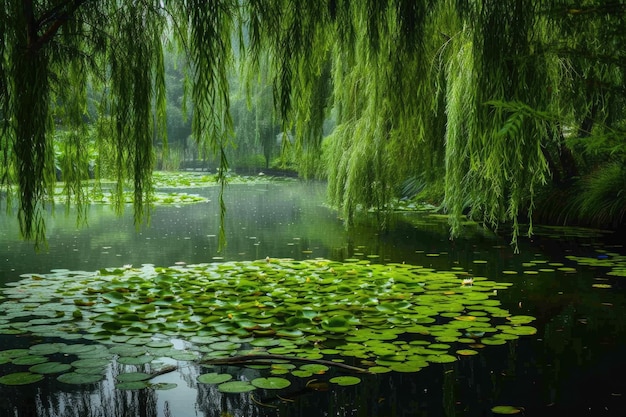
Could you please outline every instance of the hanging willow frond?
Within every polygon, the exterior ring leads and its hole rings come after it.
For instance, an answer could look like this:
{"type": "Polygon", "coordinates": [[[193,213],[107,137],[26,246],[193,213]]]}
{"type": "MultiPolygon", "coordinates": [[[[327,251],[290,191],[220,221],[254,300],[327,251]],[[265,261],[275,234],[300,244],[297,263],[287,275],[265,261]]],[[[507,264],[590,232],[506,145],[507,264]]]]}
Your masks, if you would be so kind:
{"type": "Polygon", "coordinates": [[[0,185],[19,196],[18,215],[23,236],[40,241],[46,236],[41,213],[52,200],[56,161],[65,181],[66,201],[81,206],[86,197],[81,189],[94,131],[100,162],[112,161],[119,209],[124,189],[132,187],[136,224],[149,217],[154,143],[165,140],[165,87],[163,53],[164,38],[175,38],[186,56],[188,78],[183,91],[190,91],[193,135],[202,151],[219,157],[220,211],[223,219],[228,147],[233,139],[229,84],[235,58],[243,60],[249,92],[261,73],[273,84],[275,115],[282,123],[284,133],[294,133],[303,176],[320,172],[318,157],[323,148],[330,199],[349,221],[359,209],[387,210],[398,186],[408,178],[421,178],[440,184],[445,176],[445,208],[450,214],[452,236],[457,235],[463,214],[469,214],[495,229],[502,222],[513,223],[512,244],[516,244],[521,213],[532,215],[536,192],[552,177],[575,177],[577,163],[588,172],[606,161],[610,146],[621,153],[619,137],[610,133],[623,131],[626,96],[624,92],[626,22],[621,5],[590,1],[579,7],[546,1],[366,0],[213,0],[166,0],[38,1],[6,0],[0,10],[0,185]],[[100,96],[98,120],[91,120],[86,113],[86,92],[89,87],[100,96]],[[581,162],[576,159],[577,142],[583,150],[599,147],[602,158],[581,162]],[[330,117],[337,128],[325,139],[323,125],[330,117]],[[55,160],[53,143],[56,137],[60,156],[55,160]]]}

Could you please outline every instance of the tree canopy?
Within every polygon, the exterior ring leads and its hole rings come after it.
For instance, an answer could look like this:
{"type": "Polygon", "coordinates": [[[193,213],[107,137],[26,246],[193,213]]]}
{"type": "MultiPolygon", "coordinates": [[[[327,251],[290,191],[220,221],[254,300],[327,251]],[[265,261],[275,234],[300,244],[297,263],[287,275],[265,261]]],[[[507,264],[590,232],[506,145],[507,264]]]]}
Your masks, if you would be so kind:
{"type": "Polygon", "coordinates": [[[156,144],[167,144],[168,118],[164,50],[178,50],[187,66],[181,84],[192,111],[192,135],[199,147],[212,151],[220,161],[222,179],[228,164],[225,150],[243,134],[233,127],[231,83],[236,74],[254,95],[262,78],[272,84],[275,114],[285,132],[294,132],[301,176],[328,178],[329,198],[350,221],[359,209],[386,210],[402,190],[433,190],[450,216],[452,235],[457,235],[464,214],[495,228],[502,223],[511,224],[514,243],[520,231],[519,222],[535,218],[603,225],[621,224],[625,210],[624,129],[626,5],[623,1],[381,0],[210,0],[6,0],[0,8],[0,180],[8,200],[14,195],[18,201],[18,216],[23,237],[38,241],[46,237],[42,214],[51,200],[57,172],[61,172],[68,201],[83,207],[82,183],[88,176],[90,159],[109,162],[120,195],[126,185],[132,185],[137,222],[148,215],[156,144]],[[335,128],[325,137],[324,122],[333,118],[335,128]],[[64,158],[55,155],[55,144],[62,147],[64,158]]]}

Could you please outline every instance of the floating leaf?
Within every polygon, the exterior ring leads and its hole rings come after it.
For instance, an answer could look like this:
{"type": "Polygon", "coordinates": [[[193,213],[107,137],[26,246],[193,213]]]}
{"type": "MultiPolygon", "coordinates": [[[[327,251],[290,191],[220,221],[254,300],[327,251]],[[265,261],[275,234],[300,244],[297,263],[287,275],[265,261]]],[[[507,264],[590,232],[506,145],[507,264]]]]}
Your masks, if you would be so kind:
{"type": "Polygon", "coordinates": [[[479,353],[475,350],[469,349],[460,349],[456,351],[456,353],[462,356],[469,356],[478,354],[479,353]]]}
{"type": "Polygon", "coordinates": [[[62,374],[57,377],[57,380],[64,383],[76,385],[85,384],[90,384],[98,382],[103,379],[103,374],[86,374],[74,372],[62,374]]]}
{"type": "Polygon", "coordinates": [[[304,370],[299,369],[301,370],[295,370],[291,371],[291,374],[297,377],[306,378],[310,377],[314,374],[310,371],[304,370]]]}
{"type": "Polygon", "coordinates": [[[329,367],[325,365],[321,364],[305,364],[301,366],[300,367],[301,370],[305,370],[311,372],[315,374],[321,374],[327,372],[329,369],[329,367]]]}
{"type": "MultiPolygon", "coordinates": [[[[32,345],[29,349],[33,354],[40,355],[49,355],[54,354],[60,352],[62,348],[67,345],[60,343],[43,343],[45,344],[32,345]]],[[[1,356],[1,351],[0,354],[1,356]]]]}
{"type": "Polygon", "coordinates": [[[361,381],[361,379],[357,377],[351,376],[341,376],[337,377],[334,377],[329,380],[329,382],[337,384],[341,386],[347,386],[359,384],[361,381]]]}
{"type": "Polygon", "coordinates": [[[218,385],[218,391],[225,393],[242,393],[252,391],[257,388],[248,381],[229,381],[218,385]]]}
{"type": "Polygon", "coordinates": [[[8,374],[0,377],[0,384],[7,385],[25,385],[37,382],[43,379],[43,375],[35,373],[27,372],[18,372],[16,373],[8,374]]]}
{"type": "Polygon", "coordinates": [[[146,364],[151,362],[154,358],[153,356],[145,355],[141,356],[133,357],[120,357],[117,361],[118,363],[128,365],[137,365],[135,366],[146,364]]]}
{"type": "Polygon", "coordinates": [[[290,381],[284,378],[276,377],[269,377],[265,378],[256,378],[251,381],[251,384],[258,388],[269,389],[282,389],[287,387],[291,385],[290,381]]]}
{"type": "Polygon", "coordinates": [[[197,381],[200,383],[209,384],[220,384],[230,380],[233,378],[231,374],[206,373],[208,374],[202,374],[197,377],[197,381]]]}
{"type": "Polygon", "coordinates": [[[12,363],[16,365],[34,365],[43,363],[48,361],[48,359],[47,358],[42,356],[26,355],[27,356],[23,356],[13,359],[12,363]]]}
{"type": "Polygon", "coordinates": [[[434,363],[448,363],[456,361],[457,359],[456,357],[451,355],[445,354],[441,355],[430,355],[426,357],[427,361],[434,363]]]}
{"type": "Polygon", "coordinates": [[[46,362],[48,363],[43,363],[31,366],[28,370],[33,373],[46,374],[51,374],[62,373],[68,371],[73,367],[71,365],[58,362],[46,362]]]}
{"type": "Polygon", "coordinates": [[[519,407],[509,406],[495,406],[493,407],[492,407],[491,411],[496,414],[502,414],[506,415],[517,414],[523,411],[523,408],[519,407]]]}

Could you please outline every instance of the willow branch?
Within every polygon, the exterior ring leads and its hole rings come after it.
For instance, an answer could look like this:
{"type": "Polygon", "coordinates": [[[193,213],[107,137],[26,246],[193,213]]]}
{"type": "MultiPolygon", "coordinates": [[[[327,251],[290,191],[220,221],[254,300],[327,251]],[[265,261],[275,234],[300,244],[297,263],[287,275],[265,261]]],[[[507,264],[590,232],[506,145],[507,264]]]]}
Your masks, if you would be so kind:
{"type": "MultiPolygon", "coordinates": [[[[32,22],[34,27],[38,29],[40,24],[46,23],[54,17],[61,8],[68,6],[65,12],[57,16],[41,36],[37,36],[29,39],[28,50],[32,52],[36,52],[54,37],[63,24],[68,21],[73,14],[88,0],[75,0],[71,2],[62,3],[62,7],[56,7],[42,15],[44,16],[36,23],[32,22]]],[[[28,0],[24,4],[30,4],[31,10],[32,13],[32,3],[28,0]]],[[[28,27],[32,30],[31,26],[30,22],[28,27]]],[[[29,22],[31,21],[29,16],[29,22]]]]}

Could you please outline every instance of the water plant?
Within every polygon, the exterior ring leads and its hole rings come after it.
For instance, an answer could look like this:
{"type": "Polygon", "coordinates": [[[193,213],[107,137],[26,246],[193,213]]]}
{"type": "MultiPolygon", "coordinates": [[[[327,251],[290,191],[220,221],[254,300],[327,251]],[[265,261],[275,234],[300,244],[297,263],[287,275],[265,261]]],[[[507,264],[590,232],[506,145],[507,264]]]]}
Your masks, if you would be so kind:
{"type": "MultiPolygon", "coordinates": [[[[0,383],[13,384],[36,382],[44,374],[60,374],[59,380],[69,383],[92,383],[103,379],[103,370],[114,356],[121,365],[158,367],[161,359],[221,364],[246,364],[253,359],[273,363],[270,377],[241,386],[215,372],[198,377],[198,383],[219,383],[223,390],[286,387],[289,381],[276,375],[306,377],[324,373],[334,365],[352,373],[416,372],[430,364],[453,362],[464,356],[470,356],[486,345],[497,345],[536,332],[530,316],[514,316],[501,306],[496,293],[513,284],[492,281],[476,275],[467,286],[468,273],[461,270],[439,271],[421,266],[396,263],[379,264],[368,261],[335,262],[326,259],[302,260],[268,258],[263,260],[186,265],[109,268],[93,272],[58,269],[46,274],[25,274],[20,281],[8,284],[2,291],[0,334],[23,334],[63,341],[0,352],[0,363],[30,364],[29,375],[19,373],[2,376],[0,383]],[[55,359],[59,352],[78,356],[67,365],[55,359]]],[[[152,370],[131,381],[137,374],[118,378],[119,389],[150,388],[147,381],[159,371],[152,370]]],[[[358,383],[358,377],[330,379],[341,386],[358,383]]]]}

